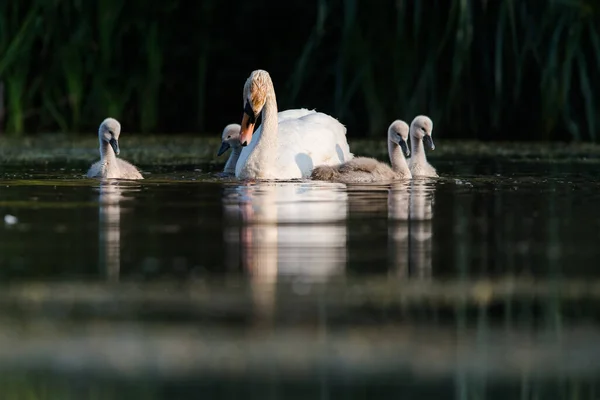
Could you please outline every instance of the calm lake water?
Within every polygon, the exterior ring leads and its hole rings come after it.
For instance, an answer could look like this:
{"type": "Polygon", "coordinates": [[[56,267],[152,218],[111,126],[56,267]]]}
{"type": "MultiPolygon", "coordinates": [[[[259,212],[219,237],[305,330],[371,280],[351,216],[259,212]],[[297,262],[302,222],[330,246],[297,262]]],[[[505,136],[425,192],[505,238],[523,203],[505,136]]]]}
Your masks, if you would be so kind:
{"type": "Polygon", "coordinates": [[[69,166],[37,165],[0,166],[0,370],[0,392],[18,398],[184,398],[201,393],[212,398],[387,398],[393,397],[477,399],[533,398],[598,399],[596,384],[600,375],[600,267],[600,167],[591,162],[466,159],[434,162],[443,178],[385,185],[345,185],[314,182],[242,183],[218,176],[209,167],[143,168],[147,179],[141,182],[99,182],[82,178],[86,165],[69,166]]]}

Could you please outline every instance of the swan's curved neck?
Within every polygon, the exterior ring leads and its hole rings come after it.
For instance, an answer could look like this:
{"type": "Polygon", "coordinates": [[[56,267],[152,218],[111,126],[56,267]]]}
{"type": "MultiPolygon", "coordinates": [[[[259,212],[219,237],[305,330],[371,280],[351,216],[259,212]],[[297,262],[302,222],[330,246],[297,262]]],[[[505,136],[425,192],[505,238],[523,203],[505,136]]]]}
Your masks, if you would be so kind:
{"type": "Polygon", "coordinates": [[[415,135],[411,135],[411,158],[413,163],[420,163],[418,164],[426,163],[426,156],[422,138],[415,137],[415,135]]]}
{"type": "Polygon", "coordinates": [[[105,141],[101,139],[99,140],[100,144],[100,152],[101,160],[106,164],[116,164],[116,157],[115,153],[113,149],[108,142],[105,141]]]}
{"type": "Polygon", "coordinates": [[[241,147],[232,147],[232,150],[230,155],[225,165],[224,169],[224,173],[235,173],[236,165],[241,153],[242,149],[241,147]]]}
{"type": "Polygon", "coordinates": [[[249,157],[249,161],[256,165],[260,165],[260,170],[265,171],[271,171],[275,162],[278,152],[278,114],[276,96],[272,83],[270,83],[267,90],[266,102],[261,111],[262,117],[262,125],[260,135],[251,141],[256,140],[256,144],[249,157]]]}
{"type": "Polygon", "coordinates": [[[392,168],[396,173],[406,174],[410,171],[408,165],[399,145],[395,143],[388,139],[388,151],[392,168]]]}

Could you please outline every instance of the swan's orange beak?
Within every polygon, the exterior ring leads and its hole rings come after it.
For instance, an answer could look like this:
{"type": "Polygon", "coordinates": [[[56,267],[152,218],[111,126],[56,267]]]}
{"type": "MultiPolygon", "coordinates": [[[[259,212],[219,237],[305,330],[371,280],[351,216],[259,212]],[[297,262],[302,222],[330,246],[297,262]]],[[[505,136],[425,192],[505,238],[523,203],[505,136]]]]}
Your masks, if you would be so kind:
{"type": "Polygon", "coordinates": [[[247,146],[250,142],[252,138],[255,123],[250,121],[250,118],[248,114],[244,112],[242,121],[241,126],[240,136],[241,146],[247,146]]]}

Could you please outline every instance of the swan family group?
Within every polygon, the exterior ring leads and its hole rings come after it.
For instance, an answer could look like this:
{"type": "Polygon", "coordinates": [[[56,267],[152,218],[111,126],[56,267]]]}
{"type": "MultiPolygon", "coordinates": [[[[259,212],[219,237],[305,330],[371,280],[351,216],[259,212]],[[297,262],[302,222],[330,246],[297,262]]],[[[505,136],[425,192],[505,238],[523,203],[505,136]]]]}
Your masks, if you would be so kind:
{"type": "MultiPolygon", "coordinates": [[[[278,112],[275,91],[270,75],[265,70],[254,70],[243,87],[244,110],[241,125],[231,124],[226,126],[222,135],[222,141],[218,156],[231,149],[231,153],[223,171],[240,179],[269,180],[286,180],[308,178],[315,180],[345,183],[360,183],[383,182],[420,177],[438,177],[436,171],[427,161],[424,148],[434,149],[432,137],[433,122],[426,116],[416,116],[410,126],[404,121],[396,120],[388,127],[387,138],[391,167],[373,158],[355,157],[350,151],[346,136],[346,128],[336,119],[326,114],[306,109],[295,109],[278,112]],[[255,130],[255,123],[260,115],[263,123],[255,130]],[[407,143],[410,135],[411,145],[410,151],[407,143]]],[[[99,127],[100,160],[92,165],[87,174],[91,178],[144,179],[136,167],[116,156],[120,153],[118,142],[121,128],[119,122],[112,118],[106,118],[99,127]]]]}

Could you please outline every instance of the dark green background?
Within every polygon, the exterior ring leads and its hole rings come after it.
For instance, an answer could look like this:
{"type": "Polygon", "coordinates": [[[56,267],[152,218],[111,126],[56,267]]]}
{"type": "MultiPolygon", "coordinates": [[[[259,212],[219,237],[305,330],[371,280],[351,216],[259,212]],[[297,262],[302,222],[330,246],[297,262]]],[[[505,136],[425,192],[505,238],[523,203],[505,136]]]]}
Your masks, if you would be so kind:
{"type": "Polygon", "coordinates": [[[9,134],[45,132],[93,132],[106,115],[119,118],[126,132],[200,132],[213,135],[241,117],[243,83],[253,69],[262,68],[272,73],[280,109],[303,107],[316,108],[340,119],[349,128],[349,137],[379,136],[394,118],[410,120],[417,114],[426,113],[434,119],[436,137],[493,140],[595,140],[598,136],[600,49],[600,5],[597,1],[483,0],[257,0],[249,1],[213,0],[192,1],[104,0],[22,0],[0,2],[0,78],[4,91],[4,113],[0,126],[9,134]]]}

